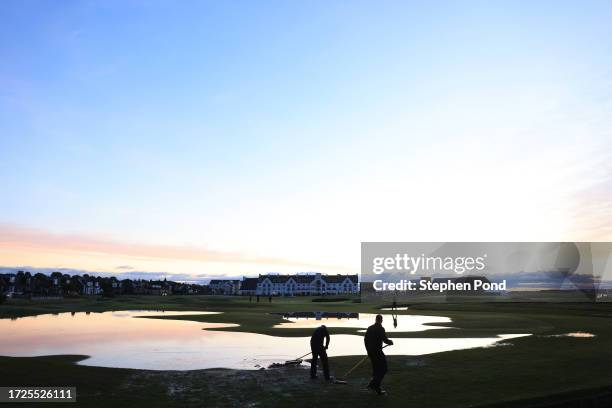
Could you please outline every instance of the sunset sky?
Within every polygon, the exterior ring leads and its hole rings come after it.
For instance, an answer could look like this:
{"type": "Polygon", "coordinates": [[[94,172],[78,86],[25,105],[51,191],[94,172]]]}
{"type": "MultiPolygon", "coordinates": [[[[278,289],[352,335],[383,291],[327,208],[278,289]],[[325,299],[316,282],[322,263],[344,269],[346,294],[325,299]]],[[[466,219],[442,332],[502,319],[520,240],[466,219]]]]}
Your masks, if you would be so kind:
{"type": "Polygon", "coordinates": [[[182,277],[240,276],[269,272],[359,272],[360,241],[612,241],[612,2],[537,2],[193,1],[0,1],[0,267],[65,268],[119,274],[134,271],[169,273],[182,277]]]}

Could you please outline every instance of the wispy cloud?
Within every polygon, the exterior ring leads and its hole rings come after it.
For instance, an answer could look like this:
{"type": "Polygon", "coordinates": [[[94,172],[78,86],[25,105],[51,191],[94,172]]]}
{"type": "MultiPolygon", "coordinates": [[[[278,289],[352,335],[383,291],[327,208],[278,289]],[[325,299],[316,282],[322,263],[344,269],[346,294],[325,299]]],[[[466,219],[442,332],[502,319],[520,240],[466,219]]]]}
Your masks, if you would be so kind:
{"type": "MultiPolygon", "coordinates": [[[[279,266],[299,267],[314,270],[341,271],[350,269],[345,267],[307,263],[295,260],[273,257],[253,255],[235,252],[226,252],[191,246],[180,246],[160,245],[122,242],[81,235],[53,233],[45,230],[7,224],[0,224],[0,245],[3,251],[14,249],[29,253],[35,258],[37,252],[60,254],[65,256],[68,261],[71,255],[93,255],[97,256],[129,258],[147,261],[184,261],[204,263],[229,264],[244,264],[274,267],[279,266]]],[[[138,267],[128,264],[116,266],[115,270],[133,270],[138,267]]],[[[26,265],[29,260],[25,259],[21,262],[26,265]]],[[[0,252],[0,262],[2,257],[2,252],[0,252]]]]}

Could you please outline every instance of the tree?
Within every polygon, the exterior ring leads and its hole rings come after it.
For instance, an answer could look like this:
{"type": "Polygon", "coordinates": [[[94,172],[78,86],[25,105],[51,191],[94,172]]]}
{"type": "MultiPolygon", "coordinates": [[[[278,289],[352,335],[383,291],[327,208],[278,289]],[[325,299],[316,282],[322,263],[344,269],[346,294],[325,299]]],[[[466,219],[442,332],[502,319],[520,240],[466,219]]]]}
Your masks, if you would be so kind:
{"type": "Polygon", "coordinates": [[[114,296],[114,290],[112,286],[113,280],[113,278],[101,278],[99,281],[100,286],[103,292],[102,295],[106,297],[110,297],[114,296]]]}
{"type": "Polygon", "coordinates": [[[124,293],[130,295],[134,294],[134,286],[132,280],[128,279],[126,279],[122,281],[123,294],[124,293]]]}

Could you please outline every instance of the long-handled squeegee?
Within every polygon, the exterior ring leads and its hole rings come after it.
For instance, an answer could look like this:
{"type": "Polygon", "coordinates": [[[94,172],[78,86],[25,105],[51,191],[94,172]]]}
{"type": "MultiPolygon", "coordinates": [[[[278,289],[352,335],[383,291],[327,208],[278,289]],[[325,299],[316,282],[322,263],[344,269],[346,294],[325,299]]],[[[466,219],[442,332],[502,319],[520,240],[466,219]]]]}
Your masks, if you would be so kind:
{"type": "Polygon", "coordinates": [[[300,364],[302,363],[302,359],[307,356],[311,354],[313,352],[308,352],[308,353],[293,360],[289,360],[285,361],[285,365],[300,364]]]}
{"type": "Polygon", "coordinates": [[[300,365],[303,361],[302,359],[312,353],[310,352],[293,360],[287,360],[283,363],[273,363],[267,368],[277,368],[289,366],[295,366],[300,365]]]}
{"type": "MultiPolygon", "coordinates": [[[[347,380],[348,376],[368,358],[368,355],[366,355],[358,362],[351,368],[349,369],[343,377],[338,378],[334,378],[333,381],[334,384],[347,384],[347,380]]],[[[383,349],[389,346],[388,344],[381,348],[383,349]]]]}

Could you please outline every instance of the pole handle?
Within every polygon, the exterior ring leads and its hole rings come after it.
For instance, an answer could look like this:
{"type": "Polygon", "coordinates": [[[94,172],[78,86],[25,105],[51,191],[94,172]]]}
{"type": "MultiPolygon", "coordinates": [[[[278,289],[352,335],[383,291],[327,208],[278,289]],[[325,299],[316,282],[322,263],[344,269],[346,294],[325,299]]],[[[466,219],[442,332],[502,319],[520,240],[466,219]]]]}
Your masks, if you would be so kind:
{"type": "MultiPolygon", "coordinates": [[[[344,376],[343,378],[347,378],[349,374],[353,371],[365,361],[368,357],[368,355],[366,355],[356,364],[350,369],[347,372],[344,376]]],[[[387,347],[391,345],[387,344],[386,345],[381,348],[383,349],[387,347]]]]}
{"type": "Polygon", "coordinates": [[[313,351],[309,352],[306,354],[295,359],[296,360],[302,359],[303,358],[311,354],[312,352],[313,351]]]}

